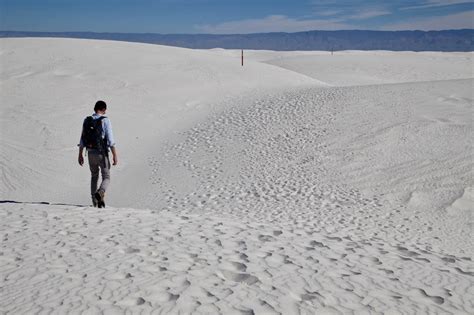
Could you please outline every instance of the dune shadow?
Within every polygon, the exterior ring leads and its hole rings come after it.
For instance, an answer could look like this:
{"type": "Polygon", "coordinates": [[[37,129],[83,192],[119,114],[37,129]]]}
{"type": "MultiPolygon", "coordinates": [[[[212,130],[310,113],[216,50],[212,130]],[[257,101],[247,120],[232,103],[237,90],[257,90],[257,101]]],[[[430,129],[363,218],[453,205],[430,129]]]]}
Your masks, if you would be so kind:
{"type": "Polygon", "coordinates": [[[10,203],[11,204],[23,204],[40,205],[44,205],[63,206],[82,207],[89,207],[90,205],[69,204],[65,203],[60,203],[40,202],[28,202],[9,200],[0,200],[0,204],[6,204],[10,203]]]}

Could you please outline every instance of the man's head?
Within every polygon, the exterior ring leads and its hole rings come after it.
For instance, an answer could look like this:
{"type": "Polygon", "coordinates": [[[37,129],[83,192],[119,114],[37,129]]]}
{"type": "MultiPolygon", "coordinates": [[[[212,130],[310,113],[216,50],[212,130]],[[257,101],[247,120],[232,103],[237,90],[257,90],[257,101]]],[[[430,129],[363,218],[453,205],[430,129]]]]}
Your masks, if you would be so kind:
{"type": "Polygon", "coordinates": [[[97,101],[94,107],[94,111],[97,113],[101,113],[102,114],[106,112],[107,106],[105,102],[101,100],[100,100],[98,101],[97,101]]]}

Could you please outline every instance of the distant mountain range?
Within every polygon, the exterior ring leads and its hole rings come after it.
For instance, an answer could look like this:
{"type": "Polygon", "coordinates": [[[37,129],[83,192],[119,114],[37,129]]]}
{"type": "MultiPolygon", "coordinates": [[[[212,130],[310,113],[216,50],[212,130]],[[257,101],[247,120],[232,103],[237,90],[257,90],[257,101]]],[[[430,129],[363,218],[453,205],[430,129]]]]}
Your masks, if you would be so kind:
{"type": "Polygon", "coordinates": [[[474,29],[464,29],[460,30],[430,31],[372,31],[358,30],[336,31],[311,31],[292,33],[268,33],[224,35],[190,34],[116,33],[70,32],[38,32],[0,31],[0,37],[53,37],[112,40],[156,44],[199,49],[221,48],[230,49],[246,49],[283,51],[300,50],[322,50],[327,51],[336,50],[381,50],[404,51],[473,51],[474,41],[474,29]]]}

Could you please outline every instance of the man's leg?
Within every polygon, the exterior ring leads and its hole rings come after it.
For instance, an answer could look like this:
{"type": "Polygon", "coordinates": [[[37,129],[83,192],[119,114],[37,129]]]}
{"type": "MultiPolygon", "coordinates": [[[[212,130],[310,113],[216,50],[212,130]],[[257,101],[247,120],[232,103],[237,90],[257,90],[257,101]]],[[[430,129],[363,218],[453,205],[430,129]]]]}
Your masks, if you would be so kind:
{"type": "Polygon", "coordinates": [[[100,191],[101,191],[104,195],[106,191],[110,182],[110,162],[107,156],[102,155],[101,157],[100,170],[101,168],[102,181],[99,190],[100,191]]]}
{"type": "Polygon", "coordinates": [[[102,175],[102,180],[100,188],[97,191],[94,195],[97,200],[98,207],[101,208],[105,207],[105,203],[104,199],[107,188],[110,181],[110,164],[107,157],[103,155],[98,155],[99,157],[99,165],[102,175]]]}
{"type": "Polygon", "coordinates": [[[96,194],[97,188],[99,175],[100,155],[93,153],[89,152],[88,155],[89,165],[91,173],[91,183],[90,187],[93,204],[95,206],[97,205],[97,201],[94,195],[96,194]]]}

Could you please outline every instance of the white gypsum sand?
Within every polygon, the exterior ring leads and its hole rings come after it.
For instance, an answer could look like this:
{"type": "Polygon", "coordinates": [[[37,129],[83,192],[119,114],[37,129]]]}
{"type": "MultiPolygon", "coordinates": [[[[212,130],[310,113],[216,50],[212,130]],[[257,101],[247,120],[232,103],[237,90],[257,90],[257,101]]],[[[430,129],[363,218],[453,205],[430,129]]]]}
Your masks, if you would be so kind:
{"type": "Polygon", "coordinates": [[[0,41],[1,161],[2,180],[0,199],[20,202],[0,204],[2,242],[0,253],[1,288],[0,311],[10,313],[58,312],[86,312],[270,314],[359,313],[473,313],[474,277],[472,147],[472,53],[344,52],[246,52],[246,65],[241,68],[238,51],[212,50],[208,51],[116,42],[61,39],[4,39],[0,41]],[[112,170],[112,181],[106,210],[88,207],[88,171],[75,164],[81,122],[98,98],[107,101],[119,148],[120,165],[112,170]]]}

